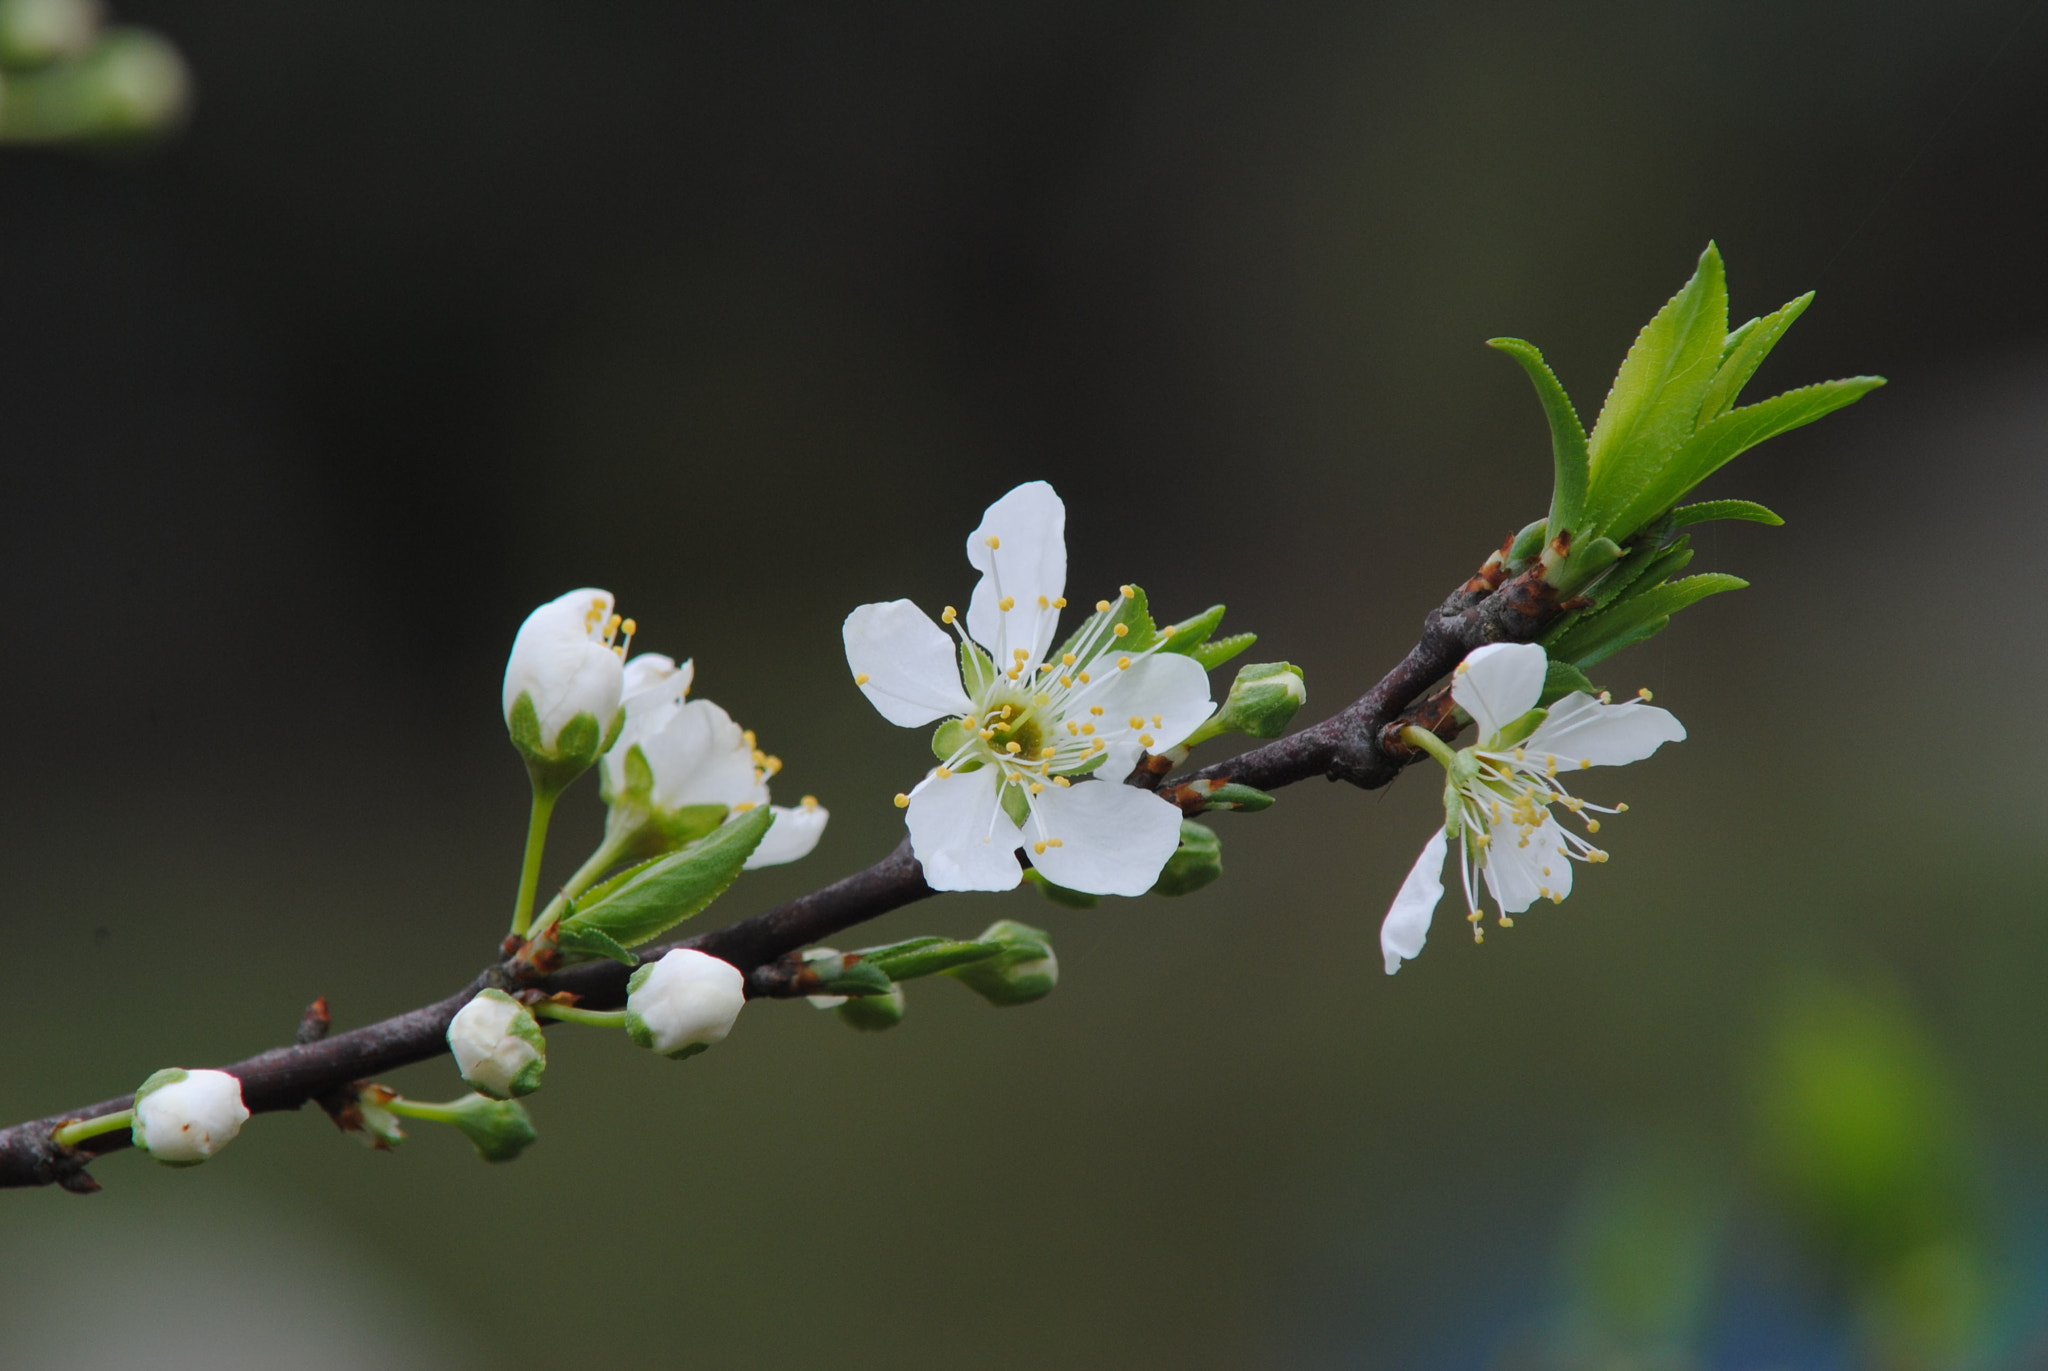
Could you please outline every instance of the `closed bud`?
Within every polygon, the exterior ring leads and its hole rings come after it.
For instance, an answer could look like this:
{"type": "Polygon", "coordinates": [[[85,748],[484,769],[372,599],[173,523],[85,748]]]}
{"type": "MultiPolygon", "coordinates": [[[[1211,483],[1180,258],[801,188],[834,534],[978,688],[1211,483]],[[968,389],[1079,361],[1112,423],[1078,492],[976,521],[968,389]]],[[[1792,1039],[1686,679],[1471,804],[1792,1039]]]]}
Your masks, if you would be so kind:
{"type": "Polygon", "coordinates": [[[1016,1006],[1040,999],[1051,993],[1058,980],[1058,962],[1045,932],[1006,918],[991,925],[976,941],[997,944],[1001,949],[997,955],[946,972],[998,1007],[1016,1006]]]}
{"type": "Polygon", "coordinates": [[[243,1102],[240,1080],[224,1071],[169,1068],[152,1074],[136,1092],[131,1135],[134,1145],[166,1165],[191,1166],[207,1160],[234,1138],[251,1114],[243,1102]]]}
{"type": "Polygon", "coordinates": [[[836,1013],[843,1022],[860,1031],[879,1031],[894,1027],[902,1021],[906,1010],[906,999],[901,986],[892,984],[888,992],[847,998],[836,1007],[836,1013]]]}
{"type": "Polygon", "coordinates": [[[636,970],[630,978],[625,1027],[635,1043],[672,1058],[687,1058],[725,1039],[745,1003],[745,977],[730,963],[695,950],[678,948],[636,970]]]}
{"type": "Polygon", "coordinates": [[[1188,738],[1189,746],[1225,733],[1236,732],[1259,738],[1280,737],[1306,699],[1305,681],[1300,669],[1288,662],[1251,664],[1241,668],[1221,708],[1188,738]]]}
{"type": "Polygon", "coordinates": [[[480,991],[451,1021],[446,1037],[465,1083],[483,1095],[500,1100],[530,1093],[540,1087],[545,1065],[546,1041],[528,1008],[500,989],[480,991]]]}
{"type": "Polygon", "coordinates": [[[494,1163],[512,1161],[537,1140],[538,1134],[525,1107],[515,1101],[491,1099],[482,1095],[474,1094],[452,1103],[446,1120],[467,1136],[483,1160],[494,1163]]]}
{"type": "Polygon", "coordinates": [[[592,588],[570,592],[537,608],[522,622],[509,657],[502,692],[503,709],[512,741],[541,787],[558,791],[608,749],[622,724],[623,643],[613,646],[623,627],[610,592],[592,588]]]}
{"type": "Polygon", "coordinates": [[[1180,846],[1166,864],[1153,888],[1153,893],[1171,896],[1186,894],[1214,882],[1222,873],[1220,839],[1214,831],[1199,823],[1189,820],[1182,820],[1180,846]]]}

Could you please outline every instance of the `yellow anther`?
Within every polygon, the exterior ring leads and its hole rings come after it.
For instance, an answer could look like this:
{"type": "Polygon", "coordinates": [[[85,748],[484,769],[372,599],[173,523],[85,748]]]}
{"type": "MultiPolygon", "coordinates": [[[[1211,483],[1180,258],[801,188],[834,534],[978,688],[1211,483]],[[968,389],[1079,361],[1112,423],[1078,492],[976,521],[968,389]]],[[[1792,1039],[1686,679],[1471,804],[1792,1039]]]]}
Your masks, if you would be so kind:
{"type": "Polygon", "coordinates": [[[1031,795],[1037,795],[1042,793],[1045,788],[1043,782],[1033,782],[1029,787],[1031,795]]]}
{"type": "Polygon", "coordinates": [[[1041,663],[1036,669],[1042,673],[1051,671],[1054,669],[1051,663],[1041,663]]]}
{"type": "Polygon", "coordinates": [[[1095,733],[1095,726],[1091,723],[1086,723],[1081,726],[1081,733],[1084,735],[1091,735],[1095,733]]]}
{"type": "Polygon", "coordinates": [[[1467,918],[1469,923],[1478,924],[1484,916],[1479,909],[1473,909],[1468,912],[1467,918]]]}
{"type": "Polygon", "coordinates": [[[1128,600],[1134,598],[1136,592],[1133,586],[1127,584],[1120,586],[1120,593],[1124,599],[1128,600]]]}
{"type": "Polygon", "coordinates": [[[1579,765],[1580,769],[1589,769],[1593,764],[1591,759],[1581,759],[1579,765]]]}
{"type": "Polygon", "coordinates": [[[1048,845],[1045,841],[1036,841],[1033,845],[1033,850],[1035,855],[1042,855],[1047,851],[1048,845]]]}
{"type": "Polygon", "coordinates": [[[1021,752],[1021,744],[1015,740],[1011,740],[1005,744],[1006,751],[1012,754],[1016,754],[1021,752]]]}
{"type": "Polygon", "coordinates": [[[1073,686],[1074,682],[1072,677],[1063,674],[1058,678],[1060,685],[1064,688],[1069,688],[1073,686]]]}
{"type": "Polygon", "coordinates": [[[1013,710],[1013,706],[1006,704],[1001,707],[1000,714],[1001,718],[1007,720],[1012,716],[1013,710]]]}
{"type": "Polygon", "coordinates": [[[1063,597],[1055,597],[1052,601],[1052,607],[1060,609],[1067,607],[1068,601],[1063,597]]]}
{"type": "Polygon", "coordinates": [[[1142,716],[1131,716],[1129,726],[1134,729],[1142,728],[1144,724],[1144,720],[1142,716]]]}
{"type": "Polygon", "coordinates": [[[1645,702],[1649,702],[1654,698],[1652,692],[1647,688],[1640,688],[1637,693],[1637,698],[1645,702]]]}
{"type": "Polygon", "coordinates": [[[1597,698],[1602,705],[1611,703],[1611,692],[1602,689],[1597,698]]]}
{"type": "Polygon", "coordinates": [[[740,802],[732,807],[734,813],[745,813],[756,807],[755,802],[740,802]]]}
{"type": "Polygon", "coordinates": [[[626,654],[626,649],[623,643],[615,645],[610,649],[616,657],[623,661],[626,654]]]}
{"type": "Polygon", "coordinates": [[[1154,739],[1152,735],[1148,733],[1146,734],[1141,734],[1139,740],[1142,746],[1149,749],[1154,745],[1154,739]]]}
{"type": "Polygon", "coordinates": [[[1015,772],[1011,772],[1006,776],[1006,780],[1010,783],[1017,784],[1021,784],[1023,780],[1022,774],[1015,772]]]}
{"type": "Polygon", "coordinates": [[[1070,652],[1062,654],[1061,663],[1067,666],[1074,666],[1077,662],[1076,654],[1070,652]]]}
{"type": "Polygon", "coordinates": [[[1048,597],[1041,594],[1037,598],[1037,602],[1039,609],[1043,610],[1050,607],[1048,597]]]}
{"type": "Polygon", "coordinates": [[[1090,706],[1090,714],[1099,717],[1105,712],[1103,706],[1098,705],[1090,706]]]}
{"type": "Polygon", "coordinates": [[[1526,749],[1521,747],[1517,747],[1514,752],[1514,758],[1518,761],[1526,760],[1526,749]]]}
{"type": "Polygon", "coordinates": [[[629,638],[633,636],[637,633],[637,621],[631,618],[627,618],[622,621],[621,629],[625,636],[629,638]]]}
{"type": "Polygon", "coordinates": [[[996,535],[988,535],[985,539],[986,546],[992,550],[1000,549],[1000,538],[996,535]]]}
{"type": "Polygon", "coordinates": [[[801,798],[800,803],[805,810],[816,810],[819,806],[819,802],[816,796],[807,794],[801,798]]]}
{"type": "Polygon", "coordinates": [[[1588,833],[1596,833],[1600,830],[1601,826],[1600,822],[1595,819],[1588,818],[1585,822],[1588,833]]]}
{"type": "Polygon", "coordinates": [[[1079,736],[1079,725],[1075,722],[1070,720],[1065,724],[1071,736],[1079,736]]]}
{"type": "Polygon", "coordinates": [[[758,766],[764,764],[767,759],[767,754],[757,747],[752,750],[751,757],[753,762],[758,766]]]}
{"type": "Polygon", "coordinates": [[[605,621],[604,631],[608,637],[618,629],[622,622],[621,616],[613,612],[605,621]]]}
{"type": "Polygon", "coordinates": [[[985,741],[993,740],[994,730],[985,728],[978,730],[979,736],[985,741]]]}
{"type": "Polygon", "coordinates": [[[1028,650],[1023,648],[1014,649],[1014,659],[1020,663],[1028,659],[1028,650]]]}
{"type": "Polygon", "coordinates": [[[747,730],[743,730],[742,736],[747,745],[751,748],[757,746],[757,735],[752,729],[747,730]]]}
{"type": "Polygon", "coordinates": [[[935,775],[940,779],[947,779],[951,777],[953,773],[949,767],[942,765],[936,769],[935,775]]]}
{"type": "Polygon", "coordinates": [[[1117,666],[1119,670],[1124,670],[1130,667],[1132,660],[1129,656],[1125,656],[1118,659],[1117,666]]]}
{"type": "Polygon", "coordinates": [[[998,606],[999,610],[1006,612],[1013,610],[1015,604],[1014,597],[1005,596],[999,601],[998,606]]]}
{"type": "Polygon", "coordinates": [[[1109,601],[1105,600],[1097,600],[1095,603],[1095,612],[1098,614],[1105,614],[1109,613],[1109,601]]]}
{"type": "Polygon", "coordinates": [[[894,798],[894,805],[900,809],[907,808],[910,801],[909,796],[904,793],[897,793],[894,798]]]}
{"type": "Polygon", "coordinates": [[[855,683],[858,687],[864,685],[871,679],[868,673],[862,672],[856,674],[854,678],[855,683]]]}
{"type": "Polygon", "coordinates": [[[1163,716],[1156,713],[1151,716],[1151,721],[1154,727],[1161,727],[1163,716]]]}
{"type": "MultiPolygon", "coordinates": [[[[1468,672],[1470,663],[1461,661],[1455,670],[1454,675],[1462,676],[1468,672]]],[[[1476,910],[1472,916],[1475,920],[1478,916],[1476,910]]]]}
{"type": "Polygon", "coordinates": [[[1514,926],[1513,919],[1504,913],[1497,918],[1498,926],[1502,928],[1510,928],[1514,926]]]}
{"type": "Polygon", "coordinates": [[[1061,776],[1053,778],[1053,783],[1058,786],[1064,788],[1071,788],[1071,782],[1067,777],[1061,776]]]}
{"type": "Polygon", "coordinates": [[[1091,682],[1091,677],[1089,673],[1084,671],[1079,674],[1079,681],[1085,685],[1091,682]]]}
{"type": "Polygon", "coordinates": [[[1119,623],[1114,626],[1113,632],[1113,636],[1120,638],[1128,636],[1129,628],[1127,624],[1119,623]]]}
{"type": "Polygon", "coordinates": [[[1483,944],[1484,938],[1484,927],[1476,924],[1473,926],[1474,940],[1476,944],[1483,944]]]}
{"type": "Polygon", "coordinates": [[[767,758],[766,769],[770,776],[776,775],[783,767],[783,763],[779,757],[771,755],[767,758]]]}
{"type": "Polygon", "coordinates": [[[1021,678],[1022,672],[1021,666],[1010,668],[1006,674],[1008,679],[1014,682],[1021,678]]]}
{"type": "Polygon", "coordinates": [[[958,616],[957,610],[952,605],[948,605],[943,608],[941,619],[943,623],[949,625],[953,623],[958,616]]]}
{"type": "Polygon", "coordinates": [[[1040,754],[1041,758],[1050,758],[1056,755],[1057,749],[1055,745],[1048,744],[1042,747],[1040,754]]]}
{"type": "Polygon", "coordinates": [[[1063,839],[1057,838],[1048,839],[1049,846],[1055,848],[1064,847],[1063,839]]]}
{"type": "Polygon", "coordinates": [[[1628,811],[1630,807],[1626,802],[1618,802],[1615,807],[1615,811],[1619,813],[1628,811]]]}

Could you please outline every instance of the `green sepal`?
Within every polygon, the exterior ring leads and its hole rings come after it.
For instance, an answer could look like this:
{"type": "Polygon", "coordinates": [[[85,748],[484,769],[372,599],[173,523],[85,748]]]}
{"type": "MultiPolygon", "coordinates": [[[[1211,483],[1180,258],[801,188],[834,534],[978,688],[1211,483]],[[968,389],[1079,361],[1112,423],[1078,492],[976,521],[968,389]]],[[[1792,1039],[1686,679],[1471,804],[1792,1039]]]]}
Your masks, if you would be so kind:
{"type": "Polygon", "coordinates": [[[1166,863],[1150,892],[1166,896],[1185,895],[1213,882],[1222,875],[1221,840],[1213,829],[1185,818],[1181,824],[1180,845],[1166,863]]]}
{"type": "Polygon", "coordinates": [[[1548,519],[1539,519],[1525,526],[1510,541],[1505,559],[1510,574],[1517,574],[1540,555],[1548,541],[1548,519]]]}
{"type": "Polygon", "coordinates": [[[1151,646],[1159,634],[1149,614],[1146,594],[1141,587],[1131,584],[1128,597],[1119,592],[1106,613],[1098,611],[1086,617],[1049,660],[1059,664],[1069,652],[1076,655],[1076,663],[1068,671],[1084,668],[1099,656],[1140,652],[1151,646]],[[1128,632],[1121,639],[1114,636],[1117,625],[1124,625],[1128,632]],[[1085,654],[1080,649],[1084,641],[1094,644],[1085,654]]]}
{"type": "Polygon", "coordinates": [[[527,1044],[537,1054],[534,1059],[525,1064],[511,1080],[506,1095],[501,1095],[464,1075],[463,1079],[476,1093],[491,1099],[503,1099],[531,1094],[540,1089],[546,1065],[547,1042],[544,1034],[528,1007],[503,990],[493,987],[479,991],[475,998],[512,1005],[516,1011],[505,1032],[527,1044]]]}
{"type": "Polygon", "coordinates": [[[530,691],[521,691],[508,716],[508,731],[515,749],[528,758],[541,754],[541,733],[537,710],[530,691]]]}
{"type": "Polygon", "coordinates": [[[586,711],[578,713],[565,723],[557,735],[553,754],[554,758],[564,762],[579,762],[586,766],[600,753],[603,736],[599,723],[595,716],[586,711]]]}
{"type": "MultiPolygon", "coordinates": [[[[972,640],[964,639],[959,644],[958,652],[963,686],[968,696],[977,699],[996,681],[998,675],[992,656],[972,640]]],[[[952,754],[942,752],[941,758],[952,754]]]]}
{"type": "Polygon", "coordinates": [[[1772,526],[1783,526],[1783,517],[1758,503],[1737,499],[1721,499],[1681,506],[1672,511],[1672,524],[1674,528],[1718,520],[1741,520],[1772,526]]]}
{"type": "Polygon", "coordinates": [[[1243,812],[1258,812],[1270,808],[1277,801],[1273,795],[1241,783],[1229,782],[1213,787],[1208,792],[1204,802],[1207,808],[1243,812]]]}
{"type": "Polygon", "coordinates": [[[836,1007],[834,1011],[842,1022],[859,1031],[867,1032],[880,1031],[895,1027],[902,1022],[906,1011],[906,999],[900,986],[891,986],[886,993],[851,998],[836,1007]]]}
{"type": "MultiPolygon", "coordinates": [[[[1538,728],[1547,716],[1548,710],[1539,706],[1528,711],[1506,724],[1483,744],[1488,751],[1497,751],[1513,747],[1524,740],[1538,728]]],[[[1549,674],[1546,669],[1546,685],[1549,674]]]]}
{"type": "MultiPolygon", "coordinates": [[[[622,760],[622,768],[624,775],[624,794],[628,796],[646,796],[653,790],[654,780],[652,769],[640,744],[635,743],[629,746],[622,760]]],[[[600,774],[607,787],[609,772],[600,774]]],[[[613,797],[607,792],[603,797],[608,801],[613,797]]]]}
{"type": "Polygon", "coordinates": [[[1042,930],[1008,919],[995,921],[975,941],[996,944],[1002,950],[995,956],[943,973],[957,980],[996,1007],[1011,1007],[1042,999],[1056,987],[1058,976],[1057,959],[1047,936],[1042,930]]]}
{"type": "Polygon", "coordinates": [[[1461,835],[1463,807],[1462,796],[1454,777],[1447,777],[1441,799],[1445,814],[1445,829],[1448,841],[1457,841],[1461,835]]]}
{"type": "Polygon", "coordinates": [[[871,965],[892,981],[899,982],[940,973],[997,955],[1001,950],[998,946],[979,942],[965,942],[936,937],[922,937],[882,947],[860,951],[861,965],[871,965]]]}
{"type": "MultiPolygon", "coordinates": [[[[186,1080],[190,1074],[186,1069],[173,1067],[161,1069],[152,1073],[137,1089],[130,1108],[138,1108],[145,1097],[159,1089],[186,1080]]],[[[139,1115],[130,1124],[132,1145],[145,1153],[149,1152],[139,1115]]],[[[199,1164],[195,1162],[163,1162],[164,1165],[186,1167],[199,1164]]]]}
{"type": "Polygon", "coordinates": [[[1055,904],[1075,909],[1092,909],[1100,904],[1100,896],[1090,893],[1073,890],[1050,881],[1040,872],[1034,868],[1027,868],[1024,873],[1024,880],[1033,886],[1041,896],[1055,904]]]}
{"type": "Polygon", "coordinates": [[[1598,579],[1626,555],[1622,547],[1606,536],[1597,536],[1575,543],[1561,562],[1548,573],[1546,578],[1559,596],[1569,596],[1598,579]]]}
{"type": "Polygon", "coordinates": [[[1597,689],[1584,673],[1568,662],[1552,660],[1547,663],[1545,680],[1539,698],[1539,704],[1546,707],[1566,696],[1575,693],[1597,695],[1597,689]]]}
{"type": "Polygon", "coordinates": [[[1884,383],[1883,377],[1860,376],[1805,386],[1748,406],[1727,411],[1703,426],[1656,472],[1638,488],[1614,516],[1617,538],[1653,519],[1735,457],[1762,442],[1805,425],[1850,404],[1884,383]]]}
{"type": "Polygon", "coordinates": [[[612,959],[630,968],[640,965],[639,956],[606,934],[592,927],[558,925],[555,931],[556,946],[563,952],[612,959]]]}
{"type": "Polygon", "coordinates": [[[820,970],[818,984],[815,988],[807,990],[807,994],[862,996],[886,993],[892,983],[890,977],[880,968],[864,960],[851,962],[840,959],[839,969],[828,972],[820,970]]]}
{"type": "Polygon", "coordinates": [[[1728,334],[1723,346],[1718,370],[1702,401],[1696,424],[1705,425],[1735,406],[1743,388],[1774,347],[1815,297],[1810,290],[1769,315],[1754,319],[1728,334]]]}
{"type": "Polygon", "coordinates": [[[1160,651],[1187,654],[1208,641],[1220,625],[1226,611],[1225,605],[1217,604],[1200,614],[1161,630],[1164,640],[1160,651]]]}
{"type": "Polygon", "coordinates": [[[1027,825],[1030,814],[1028,797],[1023,787],[1003,782],[999,792],[999,802],[1006,816],[1021,829],[1027,825]]]}
{"type": "Polygon", "coordinates": [[[627,948],[643,943],[701,911],[728,888],[766,832],[774,816],[768,807],[762,806],[728,822],[709,835],[676,852],[634,869],[597,899],[588,899],[559,925],[565,933],[572,928],[593,929],[627,948]]]}
{"type": "MultiPolygon", "coordinates": [[[[950,719],[939,725],[932,736],[931,749],[936,759],[942,763],[946,763],[970,743],[977,735],[977,730],[966,719],[950,719]]],[[[963,764],[959,769],[963,770],[972,769],[971,765],[963,764]]]]}
{"type": "MultiPolygon", "coordinates": [[[[1550,428],[1553,450],[1554,480],[1552,500],[1544,532],[1538,539],[1547,541],[1549,528],[1565,534],[1577,531],[1585,503],[1589,464],[1587,435],[1573,405],[1557,377],[1534,345],[1515,338],[1494,338],[1487,345],[1510,355],[1524,368],[1533,383],[1550,428]]],[[[1535,548],[1522,554],[1522,561],[1535,554],[1535,548]]]]}
{"type": "Polygon", "coordinates": [[[1576,624],[1552,650],[1555,655],[1582,668],[1593,665],[1623,648],[1648,639],[1668,625],[1670,615],[1708,596],[1746,587],[1749,582],[1725,573],[1709,573],[1656,585],[1630,597],[1607,612],[1576,624]]]}
{"type": "Polygon", "coordinates": [[[1257,643],[1257,633],[1245,632],[1207,641],[1187,653],[1206,670],[1213,670],[1257,643]]]}
{"type": "Polygon", "coordinates": [[[1668,472],[1674,454],[1693,436],[1702,402],[1718,371],[1727,330],[1725,277],[1718,249],[1710,242],[1693,276],[1641,331],[1624,360],[1588,440],[1589,483],[1585,505],[1585,530],[1623,541],[1664,506],[1654,506],[1632,524],[1623,513],[1636,507],[1644,491],[1668,472]]]}
{"type": "Polygon", "coordinates": [[[481,1095],[474,1095],[461,1103],[461,1111],[450,1121],[472,1142],[481,1160],[496,1163],[514,1160],[529,1146],[539,1139],[526,1108],[515,1101],[495,1101],[481,1095]]]}

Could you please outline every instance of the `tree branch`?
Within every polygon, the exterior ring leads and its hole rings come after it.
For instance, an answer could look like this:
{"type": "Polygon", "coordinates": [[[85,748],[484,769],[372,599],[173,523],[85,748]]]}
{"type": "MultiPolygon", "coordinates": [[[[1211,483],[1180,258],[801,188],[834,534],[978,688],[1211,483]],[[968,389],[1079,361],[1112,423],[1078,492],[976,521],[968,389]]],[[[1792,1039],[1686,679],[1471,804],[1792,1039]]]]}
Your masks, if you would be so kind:
{"type": "MultiPolygon", "coordinates": [[[[1417,644],[1377,684],[1345,709],[1318,724],[1164,784],[1158,769],[1139,768],[1133,783],[1150,784],[1188,813],[1200,812],[1206,803],[1203,782],[1231,781],[1269,791],[1319,774],[1371,790],[1388,783],[1418,755],[1399,741],[1397,724],[1470,650],[1491,641],[1530,641],[1559,612],[1559,605],[1536,569],[1508,580],[1499,552],[1426,618],[1417,644]]],[[[448,1023],[478,990],[491,986],[521,988],[510,960],[479,974],[466,988],[443,1000],[355,1030],[323,1036],[302,1033],[300,1041],[222,1068],[242,1081],[244,1102],[254,1112],[289,1110],[376,1075],[445,1053],[448,1023]]],[[[769,988],[756,973],[791,952],[931,895],[906,837],[892,853],[864,871],[713,932],[643,950],[650,960],[677,946],[700,950],[732,963],[749,976],[750,994],[769,988]]],[[[133,1097],[125,1096],[0,1130],[0,1188],[55,1185],[84,1194],[100,1188],[84,1168],[97,1156],[130,1145],[128,1131],[111,1132],[67,1148],[52,1136],[62,1124],[129,1109],[133,1097]]],[[[617,962],[598,961],[565,968],[537,983],[541,991],[570,991],[593,1009],[623,1005],[629,971],[617,962]]],[[[1424,719],[1432,727],[1456,728],[1449,716],[1424,719]]]]}

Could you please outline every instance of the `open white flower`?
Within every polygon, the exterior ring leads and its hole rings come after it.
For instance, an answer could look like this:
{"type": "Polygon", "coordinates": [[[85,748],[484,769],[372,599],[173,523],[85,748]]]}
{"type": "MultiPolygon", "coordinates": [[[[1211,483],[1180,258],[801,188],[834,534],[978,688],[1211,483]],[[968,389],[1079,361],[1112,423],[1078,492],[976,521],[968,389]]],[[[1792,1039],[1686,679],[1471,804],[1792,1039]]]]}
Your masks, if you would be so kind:
{"type": "Polygon", "coordinates": [[[669,845],[709,830],[730,813],[743,813],[766,804],[774,814],[772,826],[745,864],[750,869],[796,861],[815,848],[830,815],[811,795],[794,807],[770,805],[769,780],[782,768],[781,760],[762,751],[752,730],[743,730],[724,709],[707,700],[688,700],[694,664],[644,652],[624,663],[622,698],[625,720],[615,744],[602,760],[604,788],[615,826],[661,829],[669,845]]]}
{"type": "Polygon", "coordinates": [[[1204,668],[1184,654],[1122,648],[1128,628],[1106,600],[1055,658],[1050,658],[1065,587],[1064,505],[1048,484],[1032,481],[1009,492],[989,508],[966,546],[970,563],[982,573],[964,620],[949,605],[940,618],[960,635],[959,646],[909,599],[864,605],[847,617],[843,641],[856,684],[889,722],[911,728],[950,718],[934,746],[944,760],[904,797],[913,848],[929,885],[938,890],[1009,890],[1023,879],[1015,851],[1028,843],[1033,865],[1055,884],[1094,894],[1139,895],[1149,889],[1179,843],[1181,812],[1164,798],[1121,783],[1144,751],[1165,752],[1183,741],[1214,709],[1204,668]]]}
{"type": "Polygon", "coordinates": [[[619,710],[623,684],[622,658],[636,625],[614,613],[614,597],[607,591],[588,588],[567,593],[535,609],[520,626],[509,657],[502,692],[503,711],[516,740],[522,742],[521,699],[533,710],[535,735],[522,741],[545,759],[555,758],[564,728],[581,715],[594,719],[599,739],[610,729],[619,710]]]}
{"type": "Polygon", "coordinates": [[[1572,891],[1572,861],[1605,862],[1608,854],[1557,821],[1553,805],[1582,820],[1588,833],[1598,833],[1601,822],[1587,814],[1625,812],[1627,805],[1599,806],[1570,795],[1558,774],[1643,760],[1665,742],[1683,741],[1687,733],[1673,714],[1648,704],[1648,692],[1620,705],[1576,691],[1537,711],[1548,663],[1541,646],[1497,644],[1478,648],[1459,665],[1453,679],[1452,698],[1474,719],[1477,743],[1455,753],[1440,744],[1432,748],[1449,773],[1445,793],[1447,825],[1432,837],[1399,891],[1380,931],[1388,974],[1419,954],[1444,888],[1441,874],[1451,838],[1459,840],[1464,895],[1475,940],[1483,937],[1475,869],[1498,907],[1501,927],[1540,898],[1560,902],[1572,891]]]}
{"type": "Polygon", "coordinates": [[[624,1027],[636,1042],[669,1057],[689,1056],[726,1038],[745,1003],[745,979],[732,964],[695,950],[679,948],[636,970],[630,979],[624,1027]]]}
{"type": "Polygon", "coordinates": [[[237,1136],[241,1126],[251,1115],[244,1102],[239,1079],[228,1073],[210,1069],[190,1070],[171,1068],[153,1074],[136,1093],[131,1137],[134,1144],[164,1164],[184,1166],[204,1162],[237,1136]]]}

